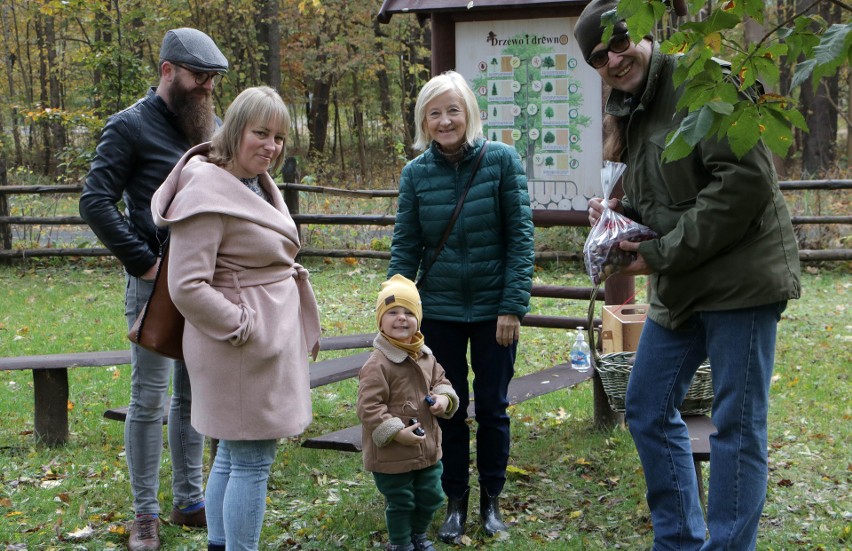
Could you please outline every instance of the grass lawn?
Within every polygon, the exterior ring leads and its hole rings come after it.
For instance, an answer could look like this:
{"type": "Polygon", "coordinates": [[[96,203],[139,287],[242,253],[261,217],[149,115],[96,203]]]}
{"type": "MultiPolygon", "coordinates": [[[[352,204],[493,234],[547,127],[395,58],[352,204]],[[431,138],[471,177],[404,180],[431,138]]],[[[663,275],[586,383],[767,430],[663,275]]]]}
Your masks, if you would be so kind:
{"type": "MultiPolygon", "coordinates": [[[[761,523],[758,550],[817,549],[852,549],[852,422],[850,371],[852,364],[852,282],[847,264],[804,270],[804,298],[791,302],[779,327],[777,363],[773,379],[769,434],[770,467],[767,503],[761,523]]],[[[0,372],[0,546],[7,550],[40,549],[97,550],[126,548],[126,524],[133,512],[123,448],[123,424],[103,419],[105,409],[128,404],[129,366],[71,369],[70,444],[54,449],[33,445],[32,377],[30,372],[0,372]]],[[[511,408],[513,445],[503,510],[512,528],[506,539],[487,539],[472,522],[466,547],[511,550],[649,549],[652,536],[641,469],[629,434],[621,426],[606,430],[592,429],[592,387],[588,382],[574,389],[555,392],[511,408]]],[[[114,260],[30,261],[0,268],[0,356],[121,349],[127,347],[122,304],[125,279],[114,260]]],[[[300,438],[281,442],[269,485],[268,506],[261,549],[379,549],[386,541],[382,500],[358,455],[299,447],[300,438]]],[[[386,269],[386,262],[307,259],[327,336],[374,331],[374,298],[386,269]]],[[[355,424],[355,380],[347,380],[313,390],[315,420],[304,437],[355,424]]],[[[520,375],[563,362],[572,339],[562,330],[523,328],[517,370],[520,375]]],[[[589,286],[581,264],[565,263],[537,267],[536,283],[589,286]]],[[[206,549],[206,533],[163,525],[163,550],[206,549]]],[[[534,313],[585,316],[585,303],[533,298],[534,313]]],[[[165,511],[171,507],[169,454],[162,455],[161,503],[165,511]]],[[[476,504],[478,488],[474,488],[471,503],[476,504]]]]}

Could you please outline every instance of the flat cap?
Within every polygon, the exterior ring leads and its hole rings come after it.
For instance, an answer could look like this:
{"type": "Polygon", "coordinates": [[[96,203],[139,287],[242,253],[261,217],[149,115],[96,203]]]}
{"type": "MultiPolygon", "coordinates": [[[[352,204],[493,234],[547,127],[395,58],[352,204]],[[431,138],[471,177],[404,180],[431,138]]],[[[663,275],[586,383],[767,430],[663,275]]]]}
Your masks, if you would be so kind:
{"type": "Polygon", "coordinates": [[[228,61],[210,37],[203,32],[192,28],[178,28],[170,30],[165,34],[160,51],[160,60],[182,65],[194,71],[201,72],[224,72],[228,70],[228,61]]]}
{"type": "Polygon", "coordinates": [[[601,16],[608,12],[617,8],[618,0],[592,0],[584,9],[578,19],[574,29],[574,36],[578,43],[583,54],[583,58],[587,60],[596,46],[601,43],[604,27],[607,25],[601,20],[601,16]]]}

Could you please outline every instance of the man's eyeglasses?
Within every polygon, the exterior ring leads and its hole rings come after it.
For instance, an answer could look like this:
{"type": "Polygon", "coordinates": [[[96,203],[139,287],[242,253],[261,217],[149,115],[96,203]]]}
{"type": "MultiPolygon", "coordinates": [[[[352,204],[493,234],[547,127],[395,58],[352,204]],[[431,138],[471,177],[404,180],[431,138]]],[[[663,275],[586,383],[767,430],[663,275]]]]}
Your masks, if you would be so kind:
{"type": "Polygon", "coordinates": [[[606,48],[593,52],[586,61],[594,68],[599,69],[607,65],[609,60],[609,52],[617,53],[621,53],[627,50],[631,44],[629,33],[625,32],[613,35],[610,40],[606,48]]]}
{"type": "Polygon", "coordinates": [[[197,72],[181,64],[173,63],[175,65],[192,74],[194,77],[196,85],[201,86],[205,85],[208,81],[212,79],[212,84],[215,86],[221,79],[221,74],[213,72],[209,73],[205,72],[197,72]]]}

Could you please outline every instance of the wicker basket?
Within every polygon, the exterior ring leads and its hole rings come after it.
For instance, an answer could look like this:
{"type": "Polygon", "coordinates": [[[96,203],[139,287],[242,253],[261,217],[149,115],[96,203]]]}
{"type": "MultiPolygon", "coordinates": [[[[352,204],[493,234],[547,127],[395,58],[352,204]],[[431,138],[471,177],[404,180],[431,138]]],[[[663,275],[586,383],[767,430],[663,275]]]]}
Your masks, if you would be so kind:
{"type": "MultiPolygon", "coordinates": [[[[595,345],[595,331],[593,327],[594,305],[597,290],[597,286],[591,296],[588,314],[588,332],[590,345],[595,362],[595,368],[600,378],[611,408],[618,413],[625,413],[625,398],[629,376],[632,368],[636,352],[630,351],[609,353],[602,356],[598,355],[597,349],[595,345]]],[[[710,412],[714,396],[712,384],[710,364],[705,361],[696,372],[685,397],[679,409],[681,415],[702,415],[710,412]]]]}
{"type": "MultiPolygon", "coordinates": [[[[610,407],[618,413],[625,413],[625,398],[628,380],[636,352],[614,352],[596,358],[596,368],[609,401],[610,407]]],[[[686,395],[679,409],[682,415],[702,415],[710,412],[713,400],[713,391],[710,366],[708,362],[704,362],[697,370],[686,395]]]]}

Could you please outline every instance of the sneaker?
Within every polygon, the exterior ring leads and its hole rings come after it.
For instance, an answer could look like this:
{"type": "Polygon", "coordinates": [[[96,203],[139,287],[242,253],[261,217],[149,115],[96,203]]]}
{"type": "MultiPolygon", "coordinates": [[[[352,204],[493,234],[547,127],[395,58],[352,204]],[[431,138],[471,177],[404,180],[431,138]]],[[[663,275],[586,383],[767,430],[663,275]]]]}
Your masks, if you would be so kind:
{"type": "Polygon", "coordinates": [[[159,551],[160,547],[159,528],[159,518],[155,515],[140,515],[135,518],[132,524],[128,544],[129,551],[159,551]]]}
{"type": "Polygon", "coordinates": [[[187,513],[181,512],[176,506],[171,512],[169,518],[170,523],[177,525],[200,528],[207,527],[205,507],[202,507],[195,511],[187,513]]]}

